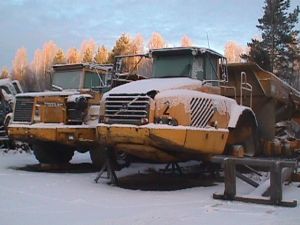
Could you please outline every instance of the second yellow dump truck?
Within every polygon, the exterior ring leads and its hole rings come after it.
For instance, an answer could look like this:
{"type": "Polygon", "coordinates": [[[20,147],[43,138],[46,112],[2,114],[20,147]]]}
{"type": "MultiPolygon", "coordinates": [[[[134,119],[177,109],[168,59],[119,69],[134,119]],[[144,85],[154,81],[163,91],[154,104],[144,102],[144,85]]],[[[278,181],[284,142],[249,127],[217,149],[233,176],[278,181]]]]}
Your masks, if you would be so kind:
{"type": "Polygon", "coordinates": [[[26,93],[17,95],[12,119],[8,130],[10,138],[26,142],[32,145],[33,151],[35,156],[40,163],[51,164],[55,164],[66,163],[70,161],[75,151],[85,152],[90,151],[92,160],[96,160],[93,156],[93,150],[95,145],[96,135],[95,129],[99,116],[99,103],[102,96],[111,86],[112,65],[105,65],[81,63],[77,64],[57,65],[53,66],[52,82],[52,91],[32,93],[26,93]]]}

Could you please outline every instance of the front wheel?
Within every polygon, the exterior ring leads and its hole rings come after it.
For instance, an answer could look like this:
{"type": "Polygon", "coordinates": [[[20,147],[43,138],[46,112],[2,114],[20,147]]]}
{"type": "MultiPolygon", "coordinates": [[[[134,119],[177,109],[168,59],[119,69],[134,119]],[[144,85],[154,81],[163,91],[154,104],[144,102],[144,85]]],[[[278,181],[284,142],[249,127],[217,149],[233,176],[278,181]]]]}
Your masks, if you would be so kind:
{"type": "Polygon", "coordinates": [[[105,149],[103,147],[100,147],[96,148],[90,149],[89,154],[90,152],[90,156],[93,166],[96,168],[101,169],[104,164],[106,160],[106,156],[105,149]]]}
{"type": "Polygon", "coordinates": [[[51,164],[61,164],[68,163],[72,158],[74,154],[74,149],[68,146],[56,143],[40,142],[33,144],[32,147],[34,154],[36,158],[40,163],[51,164]]]}

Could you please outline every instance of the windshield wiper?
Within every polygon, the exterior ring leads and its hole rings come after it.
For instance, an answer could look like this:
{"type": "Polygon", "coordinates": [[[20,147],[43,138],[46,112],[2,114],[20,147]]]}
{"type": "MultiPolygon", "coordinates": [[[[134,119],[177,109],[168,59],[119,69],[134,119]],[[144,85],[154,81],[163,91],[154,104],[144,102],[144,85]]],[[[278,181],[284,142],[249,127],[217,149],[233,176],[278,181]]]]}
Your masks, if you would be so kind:
{"type": "Polygon", "coordinates": [[[52,88],[54,88],[60,91],[64,90],[63,89],[62,87],[52,84],[52,88]]]}

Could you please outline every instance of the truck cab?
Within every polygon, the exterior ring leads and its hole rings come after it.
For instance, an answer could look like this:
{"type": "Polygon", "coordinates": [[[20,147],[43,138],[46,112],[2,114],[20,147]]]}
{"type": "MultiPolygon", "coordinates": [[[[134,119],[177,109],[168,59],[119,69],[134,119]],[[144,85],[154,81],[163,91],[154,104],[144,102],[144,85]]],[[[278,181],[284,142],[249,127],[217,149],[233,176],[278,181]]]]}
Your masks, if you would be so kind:
{"type": "MultiPolygon", "coordinates": [[[[239,143],[247,145],[247,141],[257,127],[255,116],[251,108],[237,104],[235,99],[227,97],[222,94],[228,78],[226,66],[226,59],[220,54],[210,49],[195,47],[183,47],[179,48],[152,49],[147,56],[153,59],[152,73],[152,79],[138,81],[115,88],[105,94],[101,100],[100,115],[100,124],[97,125],[98,139],[99,144],[115,151],[122,151],[141,158],[162,162],[169,162],[184,161],[190,159],[202,159],[209,155],[222,154],[226,151],[228,145],[239,143]],[[240,130],[232,135],[233,130],[240,130]]],[[[254,154],[253,149],[247,147],[246,154],[254,154]]]]}

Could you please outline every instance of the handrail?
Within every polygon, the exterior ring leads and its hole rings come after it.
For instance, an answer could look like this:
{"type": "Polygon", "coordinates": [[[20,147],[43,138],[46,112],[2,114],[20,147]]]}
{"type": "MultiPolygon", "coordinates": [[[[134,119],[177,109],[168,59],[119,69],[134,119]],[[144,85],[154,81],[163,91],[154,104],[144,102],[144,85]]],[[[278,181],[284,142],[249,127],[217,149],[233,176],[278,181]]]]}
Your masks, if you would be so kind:
{"type": "Polygon", "coordinates": [[[252,107],[252,89],[253,91],[252,85],[247,82],[247,76],[245,72],[241,72],[241,76],[240,93],[240,105],[243,105],[243,91],[248,91],[250,94],[250,105],[248,106],[252,107]]]}

